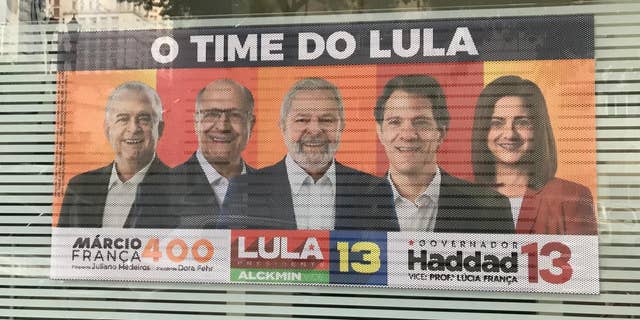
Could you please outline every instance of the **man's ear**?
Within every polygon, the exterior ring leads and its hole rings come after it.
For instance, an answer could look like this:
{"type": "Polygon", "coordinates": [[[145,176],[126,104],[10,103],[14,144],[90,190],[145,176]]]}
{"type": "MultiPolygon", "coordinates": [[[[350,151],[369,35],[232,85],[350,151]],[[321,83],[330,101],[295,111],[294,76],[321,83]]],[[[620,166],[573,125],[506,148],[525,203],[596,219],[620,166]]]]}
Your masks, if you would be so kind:
{"type": "Polygon", "coordinates": [[[382,125],[380,123],[376,122],[376,131],[379,142],[382,143],[382,125]]]}
{"type": "Polygon", "coordinates": [[[198,117],[197,112],[197,110],[194,114],[193,120],[194,132],[197,134],[195,135],[199,135],[198,117]]]}
{"type": "Polygon", "coordinates": [[[280,130],[282,136],[285,141],[286,141],[285,131],[286,125],[282,122],[284,121],[278,120],[278,127],[280,130]]]}
{"type": "Polygon", "coordinates": [[[162,121],[161,120],[158,124],[158,140],[159,140],[163,133],[164,127],[164,122],[162,121]]]}
{"type": "Polygon", "coordinates": [[[250,135],[253,130],[256,122],[256,119],[254,115],[252,115],[252,118],[250,124],[250,135]]]}
{"type": "Polygon", "coordinates": [[[251,115],[251,119],[249,124],[249,128],[248,132],[247,141],[251,138],[252,132],[254,128],[256,120],[255,116],[253,115],[251,115]]]}
{"type": "Polygon", "coordinates": [[[106,117],[103,123],[103,128],[105,136],[107,139],[108,141],[109,139],[109,127],[106,117]]]}
{"type": "Polygon", "coordinates": [[[439,134],[438,142],[438,146],[442,144],[445,138],[448,127],[444,127],[438,130],[439,134]]]}

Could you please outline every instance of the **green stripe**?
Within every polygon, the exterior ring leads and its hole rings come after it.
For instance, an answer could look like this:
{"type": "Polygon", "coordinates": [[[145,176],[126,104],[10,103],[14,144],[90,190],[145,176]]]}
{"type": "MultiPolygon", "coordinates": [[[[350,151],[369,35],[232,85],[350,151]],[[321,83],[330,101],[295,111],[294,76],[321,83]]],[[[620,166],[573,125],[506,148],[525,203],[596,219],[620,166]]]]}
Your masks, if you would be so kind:
{"type": "Polygon", "coordinates": [[[231,269],[231,282],[253,282],[276,283],[329,283],[329,274],[328,270],[306,270],[284,269],[279,270],[269,269],[231,269]]]}

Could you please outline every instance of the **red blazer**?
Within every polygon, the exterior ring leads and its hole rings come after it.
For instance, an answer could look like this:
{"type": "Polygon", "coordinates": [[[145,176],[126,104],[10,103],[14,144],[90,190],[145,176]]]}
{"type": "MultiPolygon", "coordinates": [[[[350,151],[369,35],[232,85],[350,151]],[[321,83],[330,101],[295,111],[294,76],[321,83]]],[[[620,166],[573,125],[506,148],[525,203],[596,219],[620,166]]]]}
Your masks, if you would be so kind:
{"type": "Polygon", "coordinates": [[[558,178],[548,181],[544,187],[538,190],[528,189],[525,194],[516,225],[516,234],[559,234],[592,235],[597,234],[597,223],[593,205],[593,200],[589,189],[582,185],[558,178]]]}

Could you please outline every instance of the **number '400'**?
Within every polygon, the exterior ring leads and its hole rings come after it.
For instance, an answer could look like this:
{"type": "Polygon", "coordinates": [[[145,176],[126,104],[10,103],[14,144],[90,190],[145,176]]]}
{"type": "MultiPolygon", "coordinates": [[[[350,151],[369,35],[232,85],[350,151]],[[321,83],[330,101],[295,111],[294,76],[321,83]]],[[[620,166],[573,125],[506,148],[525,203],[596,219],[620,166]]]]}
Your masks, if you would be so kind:
{"type": "MultiPolygon", "coordinates": [[[[184,261],[189,251],[189,249],[185,241],[181,239],[173,239],[167,243],[165,251],[166,256],[174,263],[179,263],[184,261]],[[179,253],[174,255],[174,248],[179,247],[179,253]]],[[[200,263],[204,263],[210,261],[214,253],[214,248],[211,242],[206,239],[200,239],[195,241],[190,250],[194,260],[200,263]],[[204,254],[200,254],[199,249],[204,247],[204,254]]],[[[157,263],[163,254],[160,248],[160,242],[158,238],[151,238],[147,243],[143,251],[142,256],[144,258],[150,258],[157,263]]]]}

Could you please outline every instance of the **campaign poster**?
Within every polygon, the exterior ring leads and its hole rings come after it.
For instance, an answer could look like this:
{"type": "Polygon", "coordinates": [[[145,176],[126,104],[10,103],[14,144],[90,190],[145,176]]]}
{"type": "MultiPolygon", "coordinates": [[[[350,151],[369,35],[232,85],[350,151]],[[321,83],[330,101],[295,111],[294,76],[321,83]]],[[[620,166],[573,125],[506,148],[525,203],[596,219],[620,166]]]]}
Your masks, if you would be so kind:
{"type": "Polygon", "coordinates": [[[591,15],[548,16],[334,23],[226,26],[151,30],[60,33],[56,135],[51,278],[78,279],[235,283],[345,285],[437,289],[572,293],[599,293],[596,204],[597,194],[596,168],[594,22],[591,15]]]}

